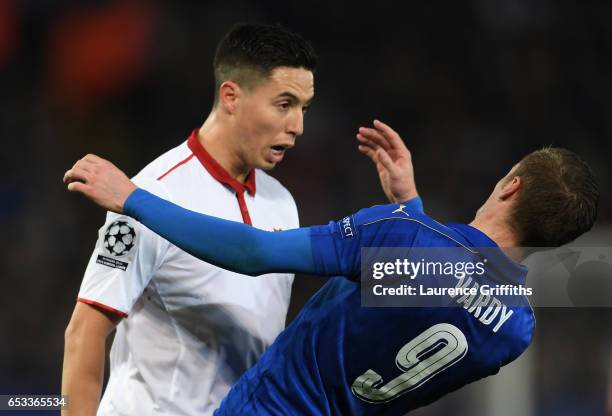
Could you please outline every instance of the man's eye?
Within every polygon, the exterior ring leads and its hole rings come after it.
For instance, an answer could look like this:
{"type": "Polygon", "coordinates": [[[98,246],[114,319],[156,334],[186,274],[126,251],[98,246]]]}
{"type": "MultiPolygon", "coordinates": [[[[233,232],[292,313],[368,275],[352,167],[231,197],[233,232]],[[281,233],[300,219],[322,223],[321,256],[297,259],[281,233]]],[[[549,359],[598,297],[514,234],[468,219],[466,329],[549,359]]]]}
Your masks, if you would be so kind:
{"type": "Polygon", "coordinates": [[[279,108],[284,109],[288,109],[290,107],[290,103],[288,102],[283,102],[279,103],[279,108]]]}
{"type": "Polygon", "coordinates": [[[303,114],[306,114],[310,107],[308,106],[304,106],[302,109],[303,114]]]}

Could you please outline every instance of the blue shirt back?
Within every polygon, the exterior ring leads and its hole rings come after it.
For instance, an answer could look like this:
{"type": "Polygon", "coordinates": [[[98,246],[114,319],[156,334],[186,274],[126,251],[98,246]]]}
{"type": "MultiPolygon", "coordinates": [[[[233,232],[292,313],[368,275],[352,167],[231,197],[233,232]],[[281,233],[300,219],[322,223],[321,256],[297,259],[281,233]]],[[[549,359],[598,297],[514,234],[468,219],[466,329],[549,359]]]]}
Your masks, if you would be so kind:
{"type": "Polygon", "coordinates": [[[485,234],[467,225],[454,224],[442,225],[424,214],[396,204],[371,207],[336,222],[310,228],[313,255],[320,274],[329,274],[329,270],[342,271],[342,276],[333,277],[312,297],[292,323],[281,333],[255,366],[245,373],[223,401],[216,415],[400,415],[427,404],[464,385],[498,372],[500,367],[516,359],[530,344],[534,327],[533,313],[525,297],[515,298],[507,309],[511,315],[505,322],[487,322],[468,303],[454,307],[361,307],[361,248],[366,247],[490,247],[497,253],[490,257],[489,273],[483,277],[485,283],[505,281],[524,285],[527,269],[504,255],[485,234]]]}

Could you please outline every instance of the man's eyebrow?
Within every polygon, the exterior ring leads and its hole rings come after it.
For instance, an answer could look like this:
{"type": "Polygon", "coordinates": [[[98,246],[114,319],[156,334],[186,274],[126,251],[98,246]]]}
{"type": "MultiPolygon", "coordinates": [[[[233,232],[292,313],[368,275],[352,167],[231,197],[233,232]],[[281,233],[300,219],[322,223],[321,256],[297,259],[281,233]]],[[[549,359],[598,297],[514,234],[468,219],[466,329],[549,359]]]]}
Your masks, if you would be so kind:
{"type": "MultiPolygon", "coordinates": [[[[288,91],[286,91],[281,93],[276,97],[281,98],[288,98],[293,101],[295,102],[299,102],[300,100],[296,95],[288,91]]],[[[304,104],[306,105],[310,105],[312,102],[314,97],[312,97],[304,104]]]]}

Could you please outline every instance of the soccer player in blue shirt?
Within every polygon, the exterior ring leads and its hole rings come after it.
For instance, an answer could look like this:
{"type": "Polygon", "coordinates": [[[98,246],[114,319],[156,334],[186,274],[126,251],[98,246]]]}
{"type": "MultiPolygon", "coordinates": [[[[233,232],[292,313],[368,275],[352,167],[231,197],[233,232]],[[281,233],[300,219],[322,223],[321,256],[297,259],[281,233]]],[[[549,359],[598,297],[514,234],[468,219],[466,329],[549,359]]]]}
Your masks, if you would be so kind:
{"type": "MultiPolygon", "coordinates": [[[[371,207],[329,224],[274,233],[188,211],[135,187],[123,173],[106,160],[90,155],[78,162],[64,177],[71,191],[81,192],[104,208],[129,215],[189,253],[213,264],[244,274],[257,275],[270,272],[297,272],[327,275],[330,279],[308,302],[292,323],[284,330],[256,364],[234,386],[217,411],[217,415],[400,415],[425,405],[466,384],[497,373],[502,366],[516,359],[529,346],[534,328],[533,312],[523,294],[497,297],[442,295],[439,307],[362,307],[361,302],[362,247],[427,247],[459,250],[463,261],[487,259],[487,273],[479,278],[480,286],[507,283],[524,286],[527,269],[518,262],[526,254],[519,247],[556,247],[572,240],[593,227],[599,194],[592,171],[577,155],[565,149],[547,148],[528,154],[499,181],[470,224],[441,224],[424,214],[414,185],[412,198],[404,203],[371,207]],[[507,256],[502,248],[519,248],[507,256]]],[[[383,184],[386,176],[395,174],[390,154],[401,152],[404,173],[412,176],[412,165],[401,140],[389,127],[377,122],[374,129],[360,129],[361,150],[375,160],[383,184]]],[[[457,286],[470,286],[471,279],[461,279],[457,286]]]]}

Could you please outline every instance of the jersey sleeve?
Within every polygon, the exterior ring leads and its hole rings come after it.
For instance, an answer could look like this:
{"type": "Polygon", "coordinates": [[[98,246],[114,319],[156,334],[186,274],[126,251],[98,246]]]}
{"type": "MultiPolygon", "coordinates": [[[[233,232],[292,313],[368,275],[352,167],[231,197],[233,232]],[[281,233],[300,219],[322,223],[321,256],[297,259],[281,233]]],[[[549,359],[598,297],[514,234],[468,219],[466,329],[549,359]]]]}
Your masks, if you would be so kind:
{"type": "Polygon", "coordinates": [[[412,221],[401,221],[411,218],[411,212],[423,215],[421,199],[417,197],[402,204],[381,205],[363,209],[338,221],[331,221],[327,225],[310,227],[312,254],[315,265],[316,273],[329,276],[336,275],[342,275],[354,280],[358,280],[361,269],[361,249],[369,247],[395,247],[410,246],[414,240],[418,227],[412,221]]]}
{"type": "MultiPolygon", "coordinates": [[[[108,212],[104,225],[99,229],[96,244],[86,269],[77,300],[117,314],[126,318],[132,307],[141,295],[159,266],[169,245],[166,241],[132,218],[108,212]]],[[[140,186],[148,186],[147,182],[141,181],[140,186]]],[[[163,193],[159,188],[154,192],[163,193]]]]}

